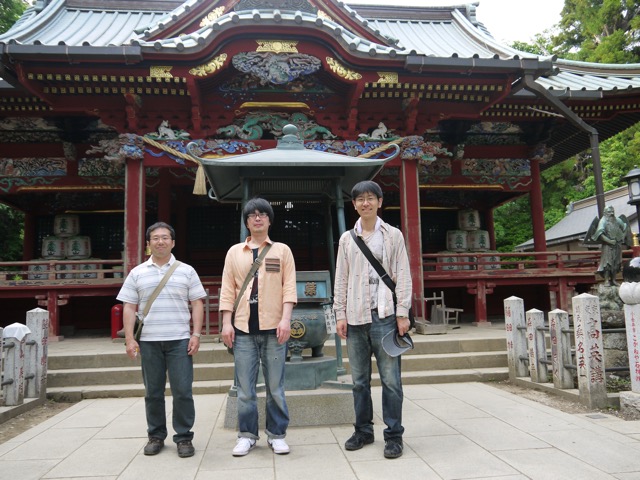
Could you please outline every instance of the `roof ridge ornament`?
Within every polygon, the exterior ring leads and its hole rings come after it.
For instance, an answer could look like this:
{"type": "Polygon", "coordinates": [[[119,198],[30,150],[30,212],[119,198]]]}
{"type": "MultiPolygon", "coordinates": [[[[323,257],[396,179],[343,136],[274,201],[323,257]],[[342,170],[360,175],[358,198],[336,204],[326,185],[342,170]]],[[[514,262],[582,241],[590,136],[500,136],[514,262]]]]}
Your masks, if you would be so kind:
{"type": "Polygon", "coordinates": [[[318,9],[306,0],[240,0],[234,8],[234,11],[238,11],[260,9],[274,9],[306,12],[314,14],[317,14],[318,9]]]}
{"type": "Polygon", "coordinates": [[[276,149],[287,150],[303,150],[305,149],[303,140],[299,138],[298,127],[292,124],[287,124],[282,128],[283,135],[278,141],[276,149]]]}

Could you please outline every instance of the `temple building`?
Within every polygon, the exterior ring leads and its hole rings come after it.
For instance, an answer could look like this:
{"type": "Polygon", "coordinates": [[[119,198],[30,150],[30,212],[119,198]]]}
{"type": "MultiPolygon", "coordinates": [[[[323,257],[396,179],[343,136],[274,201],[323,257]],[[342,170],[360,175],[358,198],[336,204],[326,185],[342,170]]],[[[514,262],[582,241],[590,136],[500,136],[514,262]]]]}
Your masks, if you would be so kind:
{"type": "MultiPolygon", "coordinates": [[[[37,0],[0,41],[0,201],[25,213],[23,261],[0,263],[0,297],[6,312],[0,323],[23,321],[25,311],[40,305],[50,310],[53,337],[75,330],[109,328],[111,309],[125,273],[145,258],[145,228],[158,219],[176,227],[176,257],[194,266],[212,295],[217,291],[227,248],[240,240],[242,199],[212,190],[212,179],[202,173],[205,159],[239,161],[242,157],[276,148],[286,125],[294,125],[305,149],[343,156],[354,163],[379,160],[380,167],[369,173],[384,189],[383,219],[404,231],[411,264],[416,314],[424,316],[424,296],[444,290],[448,306],[464,309],[462,319],[483,326],[502,312],[504,298],[517,294],[530,309],[567,308],[572,294],[588,290],[596,281],[597,254],[585,252],[581,262],[565,262],[561,252],[547,252],[540,181],[541,171],[589,148],[593,155],[599,211],[604,206],[598,143],[640,121],[640,65],[602,65],[535,56],[498,43],[475,16],[479,3],[442,7],[351,5],[335,0],[37,0]],[[530,196],[533,252],[495,253],[493,210],[498,206],[524,195],[530,196]]],[[[308,195],[297,181],[311,186],[315,171],[309,167],[308,178],[252,177],[251,191],[274,201],[275,219],[271,237],[292,247],[299,271],[333,270],[333,252],[342,229],[336,210],[343,205],[347,229],[357,220],[346,191],[324,195],[320,179],[308,195]]]]}

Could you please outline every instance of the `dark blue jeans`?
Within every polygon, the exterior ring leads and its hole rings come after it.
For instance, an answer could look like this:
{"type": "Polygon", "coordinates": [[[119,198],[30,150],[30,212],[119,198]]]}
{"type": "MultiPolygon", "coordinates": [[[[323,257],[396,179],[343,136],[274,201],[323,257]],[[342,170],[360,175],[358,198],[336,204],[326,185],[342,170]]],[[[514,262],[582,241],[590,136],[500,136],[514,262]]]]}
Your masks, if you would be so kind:
{"type": "Polygon", "coordinates": [[[169,341],[139,341],[142,366],[142,371],[145,388],[145,406],[149,437],[156,437],[164,440],[168,434],[166,423],[165,398],[165,391],[166,379],[168,375],[173,402],[172,412],[173,428],[175,432],[172,440],[176,443],[186,440],[192,440],[194,435],[191,430],[195,420],[195,410],[192,392],[193,376],[193,357],[188,355],[187,350],[189,339],[169,341]]]}
{"type": "Polygon", "coordinates": [[[382,405],[383,419],[386,425],[384,432],[384,440],[393,438],[401,439],[404,431],[402,424],[402,415],[403,393],[401,378],[401,356],[391,357],[386,353],[382,347],[381,341],[385,334],[397,328],[395,314],[382,319],[378,318],[377,312],[373,311],[371,324],[353,326],[348,324],[347,333],[347,348],[350,368],[354,385],[353,392],[355,415],[355,431],[373,435],[373,408],[371,394],[372,353],[375,357],[382,384],[382,405]]]}
{"type": "Polygon", "coordinates": [[[236,382],[238,393],[237,407],[239,436],[258,440],[258,412],[256,386],[258,378],[258,370],[261,363],[266,387],[266,433],[269,438],[284,438],[289,422],[289,414],[285,398],[284,379],[287,344],[279,344],[274,333],[253,335],[236,335],[234,342],[234,354],[236,382]]]}

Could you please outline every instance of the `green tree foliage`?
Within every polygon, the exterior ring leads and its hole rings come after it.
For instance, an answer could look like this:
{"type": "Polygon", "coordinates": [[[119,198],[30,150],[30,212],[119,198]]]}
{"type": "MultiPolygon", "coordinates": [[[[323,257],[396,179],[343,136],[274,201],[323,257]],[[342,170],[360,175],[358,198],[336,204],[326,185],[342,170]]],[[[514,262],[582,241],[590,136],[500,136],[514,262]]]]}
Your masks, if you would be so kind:
{"type": "Polygon", "coordinates": [[[0,228],[0,261],[18,261],[22,259],[23,232],[24,216],[22,212],[11,208],[6,205],[0,204],[0,224],[3,228],[0,228]]]}
{"type": "Polygon", "coordinates": [[[24,0],[0,0],[0,33],[7,31],[20,17],[28,5],[24,0]]]}
{"type": "MultiPolygon", "coordinates": [[[[0,203],[0,261],[17,261],[22,259],[24,213],[0,203]]],[[[0,33],[7,31],[20,17],[29,4],[22,0],[0,0],[0,33]]]]}
{"type": "Polygon", "coordinates": [[[515,246],[525,242],[533,237],[533,232],[530,211],[529,196],[524,196],[499,207],[494,211],[495,221],[494,226],[497,250],[503,252],[513,252],[515,246]]]}
{"type": "Polygon", "coordinates": [[[626,63],[637,62],[640,58],[640,4],[635,0],[565,0],[558,32],[552,39],[556,54],[562,57],[585,61],[603,63],[626,63]]]}
{"type": "MultiPolygon", "coordinates": [[[[533,43],[516,42],[511,46],[519,50],[539,55],[555,54],[562,58],[601,63],[617,63],[640,62],[640,3],[636,0],[566,0],[559,26],[535,36],[533,43]]],[[[549,228],[562,219],[569,203],[596,195],[591,152],[587,151],[542,171],[542,191],[544,210],[545,228],[549,228]]],[[[603,187],[605,191],[626,185],[623,177],[635,166],[640,166],[640,125],[636,125],[601,143],[600,151],[603,174],[603,187]]],[[[529,197],[525,196],[495,210],[496,245],[500,251],[512,251],[514,246],[532,238],[529,197]],[[520,232],[528,232],[523,240],[520,232]]]]}

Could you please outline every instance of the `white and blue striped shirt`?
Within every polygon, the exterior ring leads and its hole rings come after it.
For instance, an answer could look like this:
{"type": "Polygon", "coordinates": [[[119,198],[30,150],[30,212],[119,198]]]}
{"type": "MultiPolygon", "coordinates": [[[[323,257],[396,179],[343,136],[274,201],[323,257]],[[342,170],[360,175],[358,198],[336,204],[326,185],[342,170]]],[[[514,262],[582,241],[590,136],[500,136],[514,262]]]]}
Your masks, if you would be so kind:
{"type": "MultiPolygon", "coordinates": [[[[190,337],[190,318],[189,303],[205,297],[206,293],[197,273],[194,268],[182,262],[173,273],[153,303],[144,323],[141,336],[141,341],[164,341],[186,339],[190,337]]],[[[176,260],[172,254],[170,259],[165,265],[159,266],[150,259],[132,269],[117,296],[117,300],[127,303],[136,305],[139,313],[143,312],[147,301],[170,267],[176,260]]]]}

